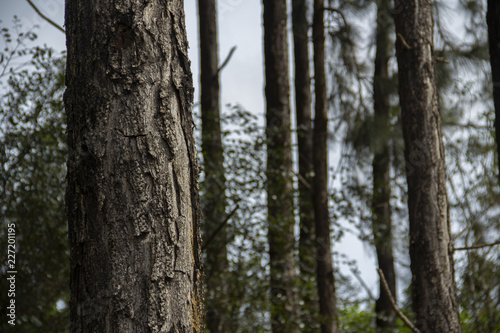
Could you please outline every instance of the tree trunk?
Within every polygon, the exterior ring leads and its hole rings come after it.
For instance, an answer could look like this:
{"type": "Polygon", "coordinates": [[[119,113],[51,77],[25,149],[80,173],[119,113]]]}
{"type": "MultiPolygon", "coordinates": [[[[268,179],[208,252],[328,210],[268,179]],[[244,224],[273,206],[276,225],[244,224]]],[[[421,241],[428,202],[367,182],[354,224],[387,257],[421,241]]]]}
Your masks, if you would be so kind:
{"type": "Polygon", "coordinates": [[[453,264],[453,247],[449,222],[449,209],[447,199],[444,149],[442,139],[440,114],[438,106],[433,48],[433,12],[432,3],[426,0],[401,1],[395,0],[395,20],[397,37],[396,48],[399,73],[399,90],[405,146],[405,154],[408,189],[408,199],[410,226],[410,251],[413,293],[413,304],[416,315],[416,326],[423,332],[461,332],[453,264]]]}
{"type": "Polygon", "coordinates": [[[203,332],[202,288],[200,238],[200,213],[198,193],[198,169],[193,138],[191,108],[193,91],[182,1],[175,0],[164,3],[134,0],[126,2],[93,1],[87,2],[68,0],[66,4],[67,47],[68,51],[65,101],[69,152],[66,199],[71,255],[71,332],[203,332]]]}
{"type": "Polygon", "coordinates": [[[318,331],[318,300],[316,286],[315,236],[314,219],[314,209],[312,199],[313,145],[311,113],[311,82],[309,66],[309,44],[308,33],[309,25],[307,17],[308,8],[306,0],[292,0],[292,20],[294,44],[295,88],[299,170],[299,179],[298,183],[299,195],[300,235],[299,241],[300,295],[303,302],[301,313],[301,321],[304,327],[304,331],[311,332],[318,331]]]}
{"type": "Polygon", "coordinates": [[[277,0],[273,1],[263,0],[264,10],[264,40],[266,84],[265,88],[266,100],[266,111],[267,165],[268,229],[268,236],[270,260],[271,316],[272,331],[276,333],[283,332],[298,332],[295,283],[294,233],[293,194],[290,119],[287,30],[287,11],[286,0],[277,0]]]}
{"type": "MultiPolygon", "coordinates": [[[[374,125],[378,129],[373,160],[373,196],[372,200],[373,218],[373,233],[379,268],[381,269],[388,283],[389,288],[393,296],[396,297],[396,284],[392,240],[392,229],[390,199],[391,195],[390,176],[390,147],[389,143],[390,113],[390,108],[387,84],[389,79],[388,64],[391,54],[390,28],[391,30],[390,0],[377,0],[376,37],[376,46],[375,67],[373,83],[374,113],[374,125]]],[[[388,296],[384,290],[382,283],[379,283],[379,297],[375,306],[377,332],[394,332],[396,325],[396,317],[388,296]]]]}
{"type": "Polygon", "coordinates": [[[325,42],[324,29],[324,0],[314,0],[313,36],[314,56],[315,102],[315,113],[313,138],[314,148],[313,153],[314,171],[313,196],[316,238],[317,281],[319,298],[321,332],[326,333],[339,332],[333,264],[330,235],[330,227],[328,201],[328,178],[327,171],[328,167],[327,150],[327,108],[324,46],[325,42]]]}
{"type": "MultiPolygon", "coordinates": [[[[495,126],[497,150],[498,165],[500,169],[500,24],[499,20],[500,14],[500,2],[493,0],[488,0],[487,17],[490,59],[493,85],[493,93],[495,112],[495,126]]],[[[499,182],[500,180],[500,172],[499,174],[499,182]]]]}
{"type": "Polygon", "coordinates": [[[202,148],[205,177],[202,187],[204,189],[202,198],[203,222],[203,232],[205,240],[211,239],[205,250],[205,257],[206,289],[205,299],[207,311],[207,327],[210,333],[227,332],[226,324],[224,319],[228,312],[224,305],[227,300],[227,281],[224,277],[228,267],[227,250],[227,234],[225,226],[219,229],[225,218],[226,213],[225,178],[223,163],[224,159],[221,134],[220,117],[217,35],[216,4],[215,0],[198,0],[199,18],[201,75],[201,107],[202,129],[202,148]]]}

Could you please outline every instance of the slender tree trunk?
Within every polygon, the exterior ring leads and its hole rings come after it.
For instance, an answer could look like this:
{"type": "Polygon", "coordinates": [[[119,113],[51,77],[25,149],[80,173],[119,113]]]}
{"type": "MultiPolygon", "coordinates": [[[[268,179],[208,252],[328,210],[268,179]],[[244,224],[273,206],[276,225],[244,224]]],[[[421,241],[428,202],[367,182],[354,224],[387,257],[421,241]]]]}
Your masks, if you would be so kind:
{"type": "Polygon", "coordinates": [[[321,332],[326,333],[339,332],[335,285],[330,235],[330,226],[328,202],[328,178],[327,171],[328,167],[327,150],[327,125],[328,121],[327,112],[326,84],[324,46],[325,42],[324,29],[324,0],[314,0],[313,36],[314,54],[315,103],[315,113],[313,138],[314,148],[313,152],[314,172],[313,195],[316,238],[317,280],[319,299],[321,332]]]}
{"type": "Polygon", "coordinates": [[[267,179],[268,213],[268,238],[270,255],[271,311],[272,332],[298,332],[295,283],[294,232],[292,165],[290,118],[288,59],[287,20],[287,11],[286,0],[277,0],[273,1],[263,0],[264,10],[264,40],[266,84],[265,88],[266,104],[267,167],[266,175],[267,179]]]}
{"type": "Polygon", "coordinates": [[[292,19],[294,46],[295,86],[299,168],[299,203],[300,225],[299,252],[300,280],[300,296],[303,302],[301,313],[301,320],[305,332],[313,332],[319,329],[317,314],[319,313],[315,273],[316,273],[315,246],[314,209],[312,200],[313,168],[313,157],[311,109],[312,98],[311,93],[311,82],[309,66],[309,44],[308,33],[309,25],[307,17],[308,9],[306,0],[292,0],[292,19]]]}
{"type": "Polygon", "coordinates": [[[227,281],[224,277],[228,267],[227,252],[227,234],[225,226],[219,228],[224,221],[226,212],[224,161],[221,133],[220,118],[217,36],[216,0],[198,0],[200,41],[201,83],[202,147],[205,177],[203,187],[202,207],[204,220],[203,225],[203,233],[206,239],[215,235],[207,246],[205,252],[206,291],[205,298],[207,313],[207,327],[210,333],[227,332],[225,317],[227,313],[225,305],[227,301],[227,281]]]}
{"type": "Polygon", "coordinates": [[[65,101],[69,152],[66,201],[71,254],[71,332],[203,332],[203,322],[200,235],[200,213],[198,193],[198,172],[192,127],[191,105],[193,92],[182,1],[175,0],[164,3],[133,0],[127,2],[91,1],[87,2],[68,0],[66,4],[67,47],[68,51],[65,101]]]}
{"type": "Polygon", "coordinates": [[[438,104],[436,87],[435,66],[433,55],[433,12],[432,3],[426,0],[417,0],[407,1],[395,0],[395,21],[397,37],[396,48],[399,73],[399,93],[401,106],[407,173],[410,228],[410,251],[413,293],[413,304],[416,314],[416,325],[421,332],[461,332],[453,264],[453,247],[449,222],[449,209],[447,199],[444,150],[441,129],[441,120],[438,104]]]}
{"type": "MultiPolygon", "coordinates": [[[[391,195],[390,176],[390,150],[389,139],[390,117],[390,108],[387,82],[389,78],[388,64],[391,54],[390,28],[391,30],[390,0],[377,0],[376,52],[373,85],[374,111],[375,125],[379,132],[379,136],[376,141],[373,163],[373,196],[372,200],[373,218],[373,233],[379,268],[381,269],[388,283],[389,288],[393,296],[396,297],[396,283],[393,252],[393,243],[390,200],[391,195]]],[[[388,296],[380,282],[378,299],[375,306],[377,332],[395,332],[395,313],[392,307],[388,296]]]]}
{"type": "Polygon", "coordinates": [[[500,20],[499,22],[500,14],[500,2],[493,0],[488,0],[487,18],[489,41],[489,47],[492,76],[493,86],[493,92],[495,112],[495,124],[497,151],[498,165],[500,169],[500,20]]]}

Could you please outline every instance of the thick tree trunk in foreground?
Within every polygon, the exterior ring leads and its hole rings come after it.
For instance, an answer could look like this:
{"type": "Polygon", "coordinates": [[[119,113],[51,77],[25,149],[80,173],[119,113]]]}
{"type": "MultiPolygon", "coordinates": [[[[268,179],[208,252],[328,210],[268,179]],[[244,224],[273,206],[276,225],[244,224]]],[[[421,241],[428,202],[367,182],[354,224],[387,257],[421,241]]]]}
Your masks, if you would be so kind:
{"type": "Polygon", "coordinates": [[[330,235],[330,226],[328,202],[328,191],[327,186],[328,182],[327,135],[327,125],[328,121],[327,112],[326,84],[324,48],[325,39],[324,32],[324,0],[314,0],[313,34],[314,54],[315,100],[315,113],[313,141],[314,145],[313,157],[314,165],[314,173],[313,194],[316,237],[317,280],[319,299],[321,332],[326,333],[339,332],[335,285],[330,235]]]}
{"type": "Polygon", "coordinates": [[[176,0],[165,3],[143,1],[113,2],[95,0],[87,2],[67,0],[66,7],[67,47],[68,51],[65,103],[68,120],[68,187],[66,197],[71,254],[71,332],[203,332],[203,325],[198,174],[192,127],[191,107],[193,90],[184,20],[183,1],[176,0]]]}
{"type": "Polygon", "coordinates": [[[272,1],[264,0],[264,42],[266,87],[265,85],[266,103],[267,169],[268,225],[268,237],[270,256],[271,318],[272,329],[274,333],[289,333],[298,332],[295,284],[294,231],[292,164],[290,118],[288,59],[287,22],[287,11],[286,0],[278,0],[272,1]]]}
{"type": "Polygon", "coordinates": [[[490,61],[492,74],[494,103],[495,111],[495,126],[497,150],[498,165],[500,169],[500,3],[495,0],[488,0],[487,18],[489,42],[490,61]]]}
{"type": "Polygon", "coordinates": [[[319,329],[317,314],[318,314],[318,299],[316,287],[315,235],[314,220],[314,209],[312,199],[313,144],[311,113],[311,82],[309,66],[309,54],[308,50],[309,44],[308,33],[309,25],[307,17],[308,7],[306,0],[292,0],[292,19],[294,46],[295,86],[299,168],[299,203],[300,225],[299,252],[300,280],[300,297],[304,303],[301,307],[301,320],[304,327],[304,332],[313,332],[319,329]]]}
{"type": "MultiPolygon", "coordinates": [[[[391,195],[389,130],[390,126],[390,107],[387,83],[389,79],[388,64],[391,54],[392,45],[390,39],[391,27],[390,0],[378,0],[377,5],[377,19],[375,68],[373,82],[374,114],[374,123],[379,132],[376,141],[373,162],[373,196],[372,200],[374,245],[376,249],[378,265],[384,274],[392,295],[396,298],[396,279],[394,265],[390,199],[391,195]]],[[[377,332],[395,332],[396,316],[389,299],[381,283],[379,283],[379,297],[376,302],[376,320],[377,332]]]]}
{"type": "Polygon", "coordinates": [[[225,226],[219,229],[226,216],[225,177],[223,163],[224,158],[222,144],[220,120],[219,87],[217,37],[216,0],[198,0],[200,41],[201,81],[202,148],[205,176],[203,187],[202,207],[203,213],[203,231],[205,241],[211,239],[205,250],[206,293],[205,297],[207,313],[207,329],[212,333],[228,331],[225,320],[227,313],[225,305],[228,299],[227,294],[227,281],[224,277],[228,267],[227,252],[227,234],[225,226]]]}
{"type": "Polygon", "coordinates": [[[431,2],[424,0],[401,1],[395,0],[395,20],[397,37],[396,48],[399,73],[399,89],[405,146],[405,156],[407,171],[409,216],[410,222],[410,253],[413,282],[413,304],[416,315],[416,325],[422,333],[447,332],[461,332],[453,264],[453,248],[450,231],[446,185],[445,160],[441,129],[441,120],[438,107],[435,72],[435,65],[433,57],[433,10],[431,2]]]}

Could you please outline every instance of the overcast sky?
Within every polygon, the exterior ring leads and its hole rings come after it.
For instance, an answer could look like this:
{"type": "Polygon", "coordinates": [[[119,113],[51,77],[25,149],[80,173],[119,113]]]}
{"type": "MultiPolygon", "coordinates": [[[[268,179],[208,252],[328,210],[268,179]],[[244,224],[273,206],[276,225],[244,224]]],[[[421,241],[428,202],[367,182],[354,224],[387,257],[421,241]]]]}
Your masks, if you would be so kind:
{"type": "MultiPolygon", "coordinates": [[[[248,110],[259,115],[264,115],[263,50],[262,9],[261,2],[256,0],[218,0],[219,60],[223,61],[232,47],[237,45],[237,49],[221,75],[221,105],[238,103],[248,110]]],[[[25,29],[38,25],[37,33],[39,37],[36,44],[45,44],[57,50],[65,50],[65,39],[63,34],[44,20],[23,0],[0,0],[0,15],[1,25],[10,28],[13,16],[17,15],[21,20],[25,29]]],[[[347,233],[340,244],[334,244],[334,250],[345,254],[351,259],[357,259],[362,277],[371,289],[373,294],[377,296],[376,290],[378,285],[375,267],[375,258],[373,249],[359,241],[356,236],[347,233]]],[[[197,6],[197,0],[185,0],[185,6],[188,37],[190,45],[189,56],[191,60],[195,86],[195,102],[199,101],[199,68],[197,6]]],[[[42,12],[60,25],[64,25],[64,0],[59,0],[32,0],[42,12]]],[[[351,273],[347,270],[343,270],[346,275],[351,273]]]]}

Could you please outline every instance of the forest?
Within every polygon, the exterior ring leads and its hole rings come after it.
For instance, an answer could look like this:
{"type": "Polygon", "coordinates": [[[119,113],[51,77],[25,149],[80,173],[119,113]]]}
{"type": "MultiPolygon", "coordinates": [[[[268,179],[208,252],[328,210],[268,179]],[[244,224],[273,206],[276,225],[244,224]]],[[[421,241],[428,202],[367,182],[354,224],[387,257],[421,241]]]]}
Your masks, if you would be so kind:
{"type": "Polygon", "coordinates": [[[51,15],[47,2],[27,0],[31,13],[53,29],[55,38],[66,39],[66,50],[60,51],[40,42],[39,26],[16,16],[0,23],[0,258],[0,332],[157,332],[390,333],[403,332],[500,333],[500,3],[493,0],[263,0],[250,3],[242,0],[197,0],[195,12],[186,10],[195,0],[63,1],[64,25],[51,15]],[[233,32],[244,44],[245,28],[220,29],[223,20],[249,6],[260,13],[260,39],[262,84],[256,85],[236,58],[241,50],[239,43],[221,53],[220,43],[233,32]],[[263,95],[264,107],[251,109],[224,91],[263,95]],[[224,85],[223,76],[235,72],[240,81],[234,86],[224,85]],[[376,267],[365,265],[358,253],[371,253],[376,267]],[[196,21],[198,31],[187,33],[188,22],[196,21]]]}

